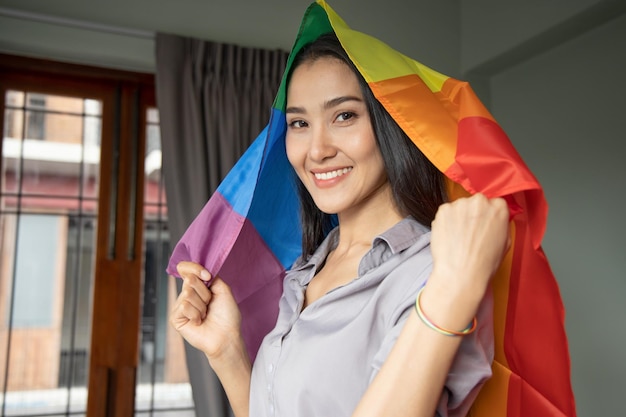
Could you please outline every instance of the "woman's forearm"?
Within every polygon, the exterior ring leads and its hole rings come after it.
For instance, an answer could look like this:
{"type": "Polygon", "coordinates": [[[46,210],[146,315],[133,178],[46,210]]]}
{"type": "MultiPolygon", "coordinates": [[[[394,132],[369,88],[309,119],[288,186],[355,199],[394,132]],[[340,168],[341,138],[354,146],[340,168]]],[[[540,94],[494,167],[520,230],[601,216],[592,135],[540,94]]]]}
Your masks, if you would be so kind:
{"type": "Polygon", "coordinates": [[[225,391],[232,409],[236,417],[248,417],[249,413],[250,379],[251,381],[251,364],[242,340],[240,345],[236,346],[229,352],[224,354],[219,358],[212,358],[208,359],[210,365],[218,377],[225,391]]]}
{"type": "MultiPolygon", "coordinates": [[[[413,309],[391,352],[354,412],[353,417],[365,417],[385,415],[392,415],[398,417],[432,417],[435,413],[449,370],[460,345],[463,336],[449,336],[443,335],[426,326],[413,309]]],[[[459,296],[455,300],[447,290],[426,288],[421,301],[423,309],[428,312],[430,320],[446,328],[463,330],[473,317],[480,300],[459,296]]]]}

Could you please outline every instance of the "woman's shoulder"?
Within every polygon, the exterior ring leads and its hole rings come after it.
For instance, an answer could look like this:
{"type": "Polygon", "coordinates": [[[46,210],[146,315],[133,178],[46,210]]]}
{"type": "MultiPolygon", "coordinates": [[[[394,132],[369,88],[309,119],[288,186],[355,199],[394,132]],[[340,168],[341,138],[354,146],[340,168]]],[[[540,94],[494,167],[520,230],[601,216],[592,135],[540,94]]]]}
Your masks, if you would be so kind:
{"type": "Polygon", "coordinates": [[[432,269],[432,255],[430,249],[430,240],[431,234],[429,228],[421,224],[411,217],[407,217],[379,238],[384,241],[385,251],[382,256],[384,260],[379,267],[384,275],[380,289],[384,293],[403,298],[407,296],[413,297],[425,283],[429,276],[432,269]]]}
{"type": "Polygon", "coordinates": [[[409,216],[405,218],[383,233],[374,239],[372,247],[374,251],[378,248],[381,253],[381,257],[395,263],[402,263],[406,261],[424,250],[428,251],[431,233],[430,229],[409,216]]]}

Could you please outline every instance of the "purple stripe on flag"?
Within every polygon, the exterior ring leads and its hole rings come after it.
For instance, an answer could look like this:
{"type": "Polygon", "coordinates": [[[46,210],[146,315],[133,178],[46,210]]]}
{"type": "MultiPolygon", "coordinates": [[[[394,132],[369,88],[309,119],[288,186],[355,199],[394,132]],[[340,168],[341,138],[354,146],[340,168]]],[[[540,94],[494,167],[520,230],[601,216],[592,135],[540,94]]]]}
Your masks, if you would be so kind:
{"type": "MultiPolygon", "coordinates": [[[[257,291],[277,279],[281,281],[284,275],[285,269],[264,241],[250,221],[246,220],[237,239],[230,252],[228,257],[218,272],[218,276],[225,280],[232,290],[235,300],[239,303],[254,296],[257,291]]],[[[264,300],[264,302],[272,302],[276,300],[264,300]]]]}
{"type": "Polygon", "coordinates": [[[213,274],[217,275],[229,285],[238,304],[242,315],[242,334],[251,359],[255,357],[263,337],[273,328],[278,312],[278,302],[282,292],[282,285],[285,269],[259,234],[252,223],[234,211],[232,207],[221,194],[216,192],[209,201],[175,247],[169,262],[167,272],[177,277],[176,266],[180,261],[193,261],[202,265],[213,274]]]}
{"type": "Polygon", "coordinates": [[[256,293],[238,304],[242,318],[241,330],[246,347],[251,361],[254,361],[263,338],[272,330],[277,320],[279,300],[283,289],[283,278],[284,272],[274,277],[263,287],[258,289],[256,293]]]}
{"type": "Polygon", "coordinates": [[[255,357],[263,337],[274,327],[278,313],[278,305],[281,294],[285,269],[258,233],[250,221],[246,220],[239,236],[222,268],[218,274],[230,287],[237,302],[242,316],[242,323],[241,332],[252,361],[255,357]]]}
{"type": "Polygon", "coordinates": [[[216,191],[186,231],[174,249],[168,264],[167,272],[172,275],[180,277],[176,270],[176,265],[182,261],[191,261],[201,264],[212,274],[220,270],[244,224],[245,218],[234,211],[232,207],[221,194],[216,191]]]}

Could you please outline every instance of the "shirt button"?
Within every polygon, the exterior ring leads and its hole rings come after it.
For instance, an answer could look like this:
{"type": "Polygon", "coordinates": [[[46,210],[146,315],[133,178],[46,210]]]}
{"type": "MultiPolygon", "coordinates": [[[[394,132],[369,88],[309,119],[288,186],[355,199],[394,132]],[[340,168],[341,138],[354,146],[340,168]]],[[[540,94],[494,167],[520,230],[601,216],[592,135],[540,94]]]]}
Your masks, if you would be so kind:
{"type": "Polygon", "coordinates": [[[274,407],[271,403],[269,406],[269,411],[270,415],[274,415],[274,407]]]}
{"type": "Polygon", "coordinates": [[[272,388],[271,389],[271,384],[268,384],[267,387],[267,391],[270,392],[271,392],[272,388]]]}
{"type": "Polygon", "coordinates": [[[268,371],[270,374],[273,372],[273,368],[274,370],[273,364],[269,364],[268,367],[268,371]]]}

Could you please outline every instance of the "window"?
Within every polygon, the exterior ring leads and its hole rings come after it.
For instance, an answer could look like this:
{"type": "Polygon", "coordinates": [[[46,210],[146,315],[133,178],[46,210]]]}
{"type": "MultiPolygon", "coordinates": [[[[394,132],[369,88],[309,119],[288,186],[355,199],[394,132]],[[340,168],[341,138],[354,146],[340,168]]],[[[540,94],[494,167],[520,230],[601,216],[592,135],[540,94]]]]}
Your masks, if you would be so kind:
{"type": "Polygon", "coordinates": [[[106,415],[124,416],[135,415],[156,416],[175,410],[180,417],[195,415],[185,366],[182,340],[167,324],[168,303],[175,297],[174,281],[166,275],[164,266],[169,254],[166,204],[161,174],[160,141],[152,76],[0,55],[0,107],[3,113],[0,170],[0,416],[90,416],[108,410],[106,415]]]}

